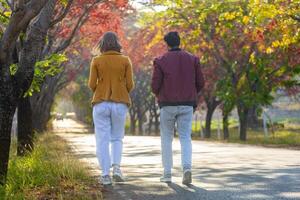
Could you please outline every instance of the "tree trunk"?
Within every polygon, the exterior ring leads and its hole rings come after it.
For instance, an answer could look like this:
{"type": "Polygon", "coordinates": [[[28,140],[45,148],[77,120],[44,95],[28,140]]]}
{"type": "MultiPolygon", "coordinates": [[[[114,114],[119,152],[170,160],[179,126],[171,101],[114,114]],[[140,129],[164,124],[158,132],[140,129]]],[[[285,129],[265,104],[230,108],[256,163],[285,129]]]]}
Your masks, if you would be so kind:
{"type": "Polygon", "coordinates": [[[32,107],[33,121],[33,129],[38,132],[43,132],[47,130],[47,125],[51,117],[51,109],[53,105],[55,97],[55,94],[58,92],[59,88],[59,83],[62,78],[63,74],[59,74],[59,75],[52,77],[47,77],[41,88],[41,89],[40,93],[37,93],[33,95],[30,99],[32,107]]]}
{"type": "Polygon", "coordinates": [[[155,116],[155,135],[159,136],[158,135],[160,134],[160,130],[159,125],[160,125],[159,118],[159,113],[158,115],[157,111],[156,109],[155,116]]]}
{"type": "Polygon", "coordinates": [[[207,111],[206,115],[205,128],[205,138],[210,138],[211,136],[211,123],[213,114],[215,110],[220,103],[220,101],[218,101],[217,102],[216,97],[214,97],[210,100],[206,101],[207,111]]]}
{"type": "MultiPolygon", "coordinates": [[[[24,46],[20,54],[20,60],[19,65],[21,70],[16,73],[22,76],[25,73],[27,73],[26,77],[30,77],[31,80],[26,82],[28,83],[25,87],[29,88],[33,78],[34,68],[35,63],[40,59],[43,49],[45,41],[50,24],[53,14],[56,2],[56,0],[50,0],[45,6],[42,10],[39,16],[35,22],[30,26],[30,31],[28,32],[24,46]]],[[[17,152],[19,156],[25,155],[27,152],[31,152],[33,145],[33,139],[32,116],[31,105],[28,97],[20,99],[18,113],[18,148],[17,152]]]]}
{"type": "MultiPolygon", "coordinates": [[[[45,40],[47,35],[48,29],[49,29],[55,6],[57,0],[49,0],[46,5],[42,10],[39,16],[34,23],[30,26],[30,30],[27,36],[27,39],[25,43],[24,47],[21,52],[20,64],[19,64],[21,69],[30,69],[32,70],[27,70],[28,76],[33,76],[33,71],[35,63],[40,59],[42,54],[43,48],[45,44],[45,40]]],[[[41,119],[44,119],[45,112],[47,112],[47,107],[45,106],[42,112],[37,115],[33,111],[33,118],[32,118],[35,123],[41,119]]],[[[27,123],[31,123],[28,120],[27,123]]]]}
{"type": "Polygon", "coordinates": [[[8,166],[11,138],[11,134],[12,122],[14,114],[16,107],[16,103],[13,102],[15,101],[9,101],[8,96],[10,95],[6,93],[5,94],[1,87],[0,92],[0,185],[4,185],[5,184],[8,166]]]}
{"type": "Polygon", "coordinates": [[[150,118],[149,123],[151,123],[151,132],[153,131],[152,127],[154,124],[154,135],[159,135],[159,115],[158,111],[159,109],[156,103],[156,101],[155,97],[152,96],[150,101],[150,105],[147,107],[149,107],[148,109],[150,113],[150,118]]]}
{"type": "Polygon", "coordinates": [[[156,136],[160,135],[160,122],[159,120],[160,116],[159,112],[159,108],[156,103],[156,100],[153,96],[152,100],[153,104],[153,108],[154,122],[154,131],[156,136]]]}
{"type": "Polygon", "coordinates": [[[143,124],[143,120],[144,122],[143,118],[138,118],[138,129],[139,135],[143,135],[144,133],[143,124]]]}
{"type": "Polygon", "coordinates": [[[38,106],[37,107],[33,107],[32,114],[33,112],[33,129],[36,131],[41,133],[46,131],[47,129],[47,125],[51,117],[51,109],[54,102],[54,96],[52,97],[49,96],[49,99],[45,98],[44,101],[40,102],[37,103],[39,104],[34,104],[38,106]]]}
{"type": "Polygon", "coordinates": [[[15,86],[9,71],[9,64],[5,63],[0,63],[0,120],[0,185],[4,185],[6,181],[7,172],[8,168],[9,156],[11,140],[11,132],[14,114],[17,106],[18,94],[19,89],[15,86]]]}
{"type": "Polygon", "coordinates": [[[130,122],[130,134],[135,135],[136,133],[136,113],[135,104],[132,104],[132,105],[129,110],[130,122]]]}
{"type": "Polygon", "coordinates": [[[34,134],[32,126],[32,116],[31,105],[29,99],[29,97],[24,97],[26,98],[21,98],[18,105],[18,132],[17,136],[18,140],[17,155],[19,156],[23,156],[29,153],[33,150],[33,140],[34,134]]]}
{"type": "Polygon", "coordinates": [[[143,120],[142,107],[140,103],[140,102],[136,105],[137,107],[137,113],[138,129],[138,135],[143,135],[143,120]]]}
{"type": "Polygon", "coordinates": [[[152,133],[153,121],[153,117],[152,113],[149,117],[148,124],[148,134],[151,135],[152,133]]]}
{"type": "Polygon", "coordinates": [[[211,123],[213,114],[215,109],[214,108],[208,107],[206,115],[205,130],[205,138],[210,138],[211,136],[211,123]]]}
{"type": "Polygon", "coordinates": [[[229,138],[229,123],[228,121],[229,115],[230,114],[223,111],[223,132],[224,140],[230,139],[229,138]]]}
{"type": "Polygon", "coordinates": [[[134,136],[136,132],[136,119],[131,118],[130,123],[130,131],[134,136]]]}
{"type": "Polygon", "coordinates": [[[238,111],[240,127],[240,140],[245,141],[247,140],[247,129],[248,113],[248,108],[246,108],[246,107],[242,105],[238,105],[238,111]]]}
{"type": "Polygon", "coordinates": [[[249,109],[248,118],[248,127],[253,129],[257,129],[261,127],[262,127],[262,125],[259,120],[258,117],[257,110],[257,106],[254,106],[249,109]]]}

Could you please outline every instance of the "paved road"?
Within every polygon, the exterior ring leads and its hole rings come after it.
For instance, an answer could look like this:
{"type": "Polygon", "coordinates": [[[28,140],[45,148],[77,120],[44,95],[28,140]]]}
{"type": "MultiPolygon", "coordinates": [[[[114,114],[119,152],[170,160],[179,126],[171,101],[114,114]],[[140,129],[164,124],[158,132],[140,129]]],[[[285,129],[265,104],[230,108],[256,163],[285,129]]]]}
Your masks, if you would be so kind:
{"type": "MultiPolygon", "coordinates": [[[[175,166],[173,183],[168,185],[159,182],[159,178],[161,173],[160,144],[160,139],[156,137],[144,137],[126,136],[124,142],[123,171],[127,178],[127,183],[115,185],[106,188],[105,197],[108,200],[221,200],[259,200],[300,199],[300,151],[281,149],[257,147],[245,145],[233,144],[227,144],[197,141],[193,141],[193,185],[188,187],[181,184],[180,155],[179,141],[175,139],[174,144],[174,162],[175,166]]],[[[71,132],[79,132],[84,129],[79,125],[76,130],[71,130],[69,126],[74,126],[74,121],[64,121],[55,125],[60,130],[58,134],[67,140],[74,148],[81,159],[89,163],[95,175],[99,176],[99,170],[97,161],[95,155],[95,140],[93,134],[86,134],[70,133],[71,132]],[[65,128],[69,133],[64,133],[65,128]]]]}

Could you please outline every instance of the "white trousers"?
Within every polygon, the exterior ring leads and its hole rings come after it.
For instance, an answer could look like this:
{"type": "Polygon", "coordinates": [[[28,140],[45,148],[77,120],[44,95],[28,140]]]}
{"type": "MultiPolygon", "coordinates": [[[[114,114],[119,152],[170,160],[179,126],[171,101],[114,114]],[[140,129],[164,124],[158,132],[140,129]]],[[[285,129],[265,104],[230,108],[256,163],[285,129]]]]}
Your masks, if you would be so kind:
{"type": "Polygon", "coordinates": [[[109,175],[110,171],[110,167],[115,164],[120,166],[123,148],[123,140],[124,136],[126,115],[128,111],[127,105],[122,103],[107,102],[103,102],[93,106],[93,119],[95,128],[96,146],[96,153],[99,164],[102,170],[102,176],[109,175]]]}

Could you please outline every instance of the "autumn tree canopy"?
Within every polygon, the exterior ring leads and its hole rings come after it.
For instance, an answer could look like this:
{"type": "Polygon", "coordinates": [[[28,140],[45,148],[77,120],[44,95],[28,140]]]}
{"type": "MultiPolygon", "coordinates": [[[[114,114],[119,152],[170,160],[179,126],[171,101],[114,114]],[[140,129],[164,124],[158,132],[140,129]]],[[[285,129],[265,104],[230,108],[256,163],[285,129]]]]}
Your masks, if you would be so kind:
{"type": "MultiPolygon", "coordinates": [[[[174,1],[163,1],[157,0],[151,5],[155,7],[160,6],[162,11],[146,13],[143,18],[143,25],[146,32],[149,40],[144,47],[151,54],[151,50],[160,45],[165,32],[176,29],[181,34],[183,48],[201,57],[201,62],[207,83],[202,95],[208,109],[213,111],[218,104],[222,103],[225,116],[235,107],[238,111],[240,124],[240,138],[246,141],[247,119],[249,109],[253,106],[259,106],[269,105],[273,100],[273,94],[279,88],[288,88],[298,84],[296,77],[299,72],[299,24],[295,18],[299,12],[299,2],[293,1],[277,1],[273,2],[251,1],[192,1],[188,2],[180,0],[174,1]]],[[[210,129],[206,127],[208,138],[210,129]]],[[[211,113],[207,118],[208,122],[211,118],[211,113]]],[[[152,55],[158,52],[154,50],[152,55]]],[[[210,122],[205,125],[210,126],[210,122]]]]}

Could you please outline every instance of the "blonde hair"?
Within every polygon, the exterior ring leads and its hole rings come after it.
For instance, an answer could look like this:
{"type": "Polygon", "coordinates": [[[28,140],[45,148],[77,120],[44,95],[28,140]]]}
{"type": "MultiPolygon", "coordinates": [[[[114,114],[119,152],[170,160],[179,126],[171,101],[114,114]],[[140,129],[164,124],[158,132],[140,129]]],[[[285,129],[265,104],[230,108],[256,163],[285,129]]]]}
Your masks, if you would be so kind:
{"type": "Polygon", "coordinates": [[[122,48],[122,47],[119,41],[117,34],[113,32],[106,32],[102,37],[98,45],[101,53],[112,50],[120,52],[122,48]]]}

